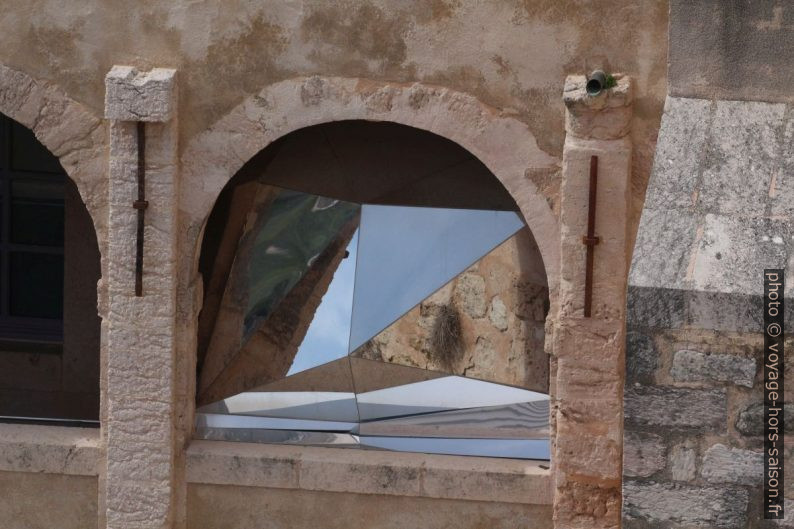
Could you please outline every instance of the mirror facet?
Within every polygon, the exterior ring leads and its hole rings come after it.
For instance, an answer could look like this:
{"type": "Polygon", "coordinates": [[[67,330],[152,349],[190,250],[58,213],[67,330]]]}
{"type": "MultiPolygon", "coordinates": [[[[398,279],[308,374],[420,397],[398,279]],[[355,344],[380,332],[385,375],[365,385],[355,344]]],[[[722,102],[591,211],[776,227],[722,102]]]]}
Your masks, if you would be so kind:
{"type": "Polygon", "coordinates": [[[529,232],[516,212],[359,204],[258,184],[229,272],[200,373],[196,436],[207,440],[338,446],[448,454],[547,459],[549,455],[548,426],[549,396],[526,388],[545,390],[548,381],[541,375],[529,376],[528,351],[539,351],[536,333],[543,327],[545,284],[533,271],[520,268],[524,252],[538,252],[529,232]]]}

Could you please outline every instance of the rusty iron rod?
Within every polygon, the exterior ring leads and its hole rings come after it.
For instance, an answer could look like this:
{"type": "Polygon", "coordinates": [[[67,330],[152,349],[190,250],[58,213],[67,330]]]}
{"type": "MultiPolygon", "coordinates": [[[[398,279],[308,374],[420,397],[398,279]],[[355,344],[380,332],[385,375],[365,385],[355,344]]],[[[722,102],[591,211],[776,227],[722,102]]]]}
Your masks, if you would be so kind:
{"type": "Polygon", "coordinates": [[[143,295],[142,287],[143,265],[144,235],[144,213],[149,204],[145,199],[145,123],[141,121],[137,123],[137,199],[133,202],[133,206],[137,211],[137,232],[136,251],[135,274],[135,294],[138,298],[143,295]]]}
{"type": "Polygon", "coordinates": [[[585,282],[584,305],[584,317],[591,317],[592,300],[594,257],[594,247],[599,243],[600,238],[595,236],[596,201],[597,193],[598,165],[598,156],[592,155],[590,161],[589,202],[588,209],[587,235],[583,238],[583,242],[586,246],[586,259],[585,282]]]}

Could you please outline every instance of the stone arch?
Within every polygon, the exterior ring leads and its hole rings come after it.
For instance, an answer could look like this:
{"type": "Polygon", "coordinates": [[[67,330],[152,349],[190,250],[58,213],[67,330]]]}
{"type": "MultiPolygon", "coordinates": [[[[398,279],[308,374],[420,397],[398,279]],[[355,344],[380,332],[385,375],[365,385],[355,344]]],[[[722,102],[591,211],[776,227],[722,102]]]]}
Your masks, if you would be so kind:
{"type": "Polygon", "coordinates": [[[285,80],[271,85],[244,101],[210,128],[193,139],[186,147],[181,159],[182,174],[179,205],[186,237],[183,255],[191,257],[190,270],[196,270],[202,229],[221,190],[242,165],[273,141],[295,130],[331,121],[356,120],[389,121],[425,130],[454,141],[480,159],[514,198],[537,242],[543,259],[551,291],[555,290],[559,269],[559,228],[557,219],[546,199],[527,176],[536,171],[547,171],[559,166],[559,159],[542,151],[526,124],[505,112],[485,105],[472,96],[442,87],[419,83],[401,84],[349,78],[315,76],[285,80]]]}
{"type": "Polygon", "coordinates": [[[75,183],[92,219],[102,253],[106,230],[106,197],[107,193],[106,172],[107,156],[106,152],[107,134],[105,123],[93,115],[82,105],[75,101],[53,84],[37,80],[22,72],[0,64],[0,112],[33,131],[36,137],[60,162],[67,174],[75,183]]]}

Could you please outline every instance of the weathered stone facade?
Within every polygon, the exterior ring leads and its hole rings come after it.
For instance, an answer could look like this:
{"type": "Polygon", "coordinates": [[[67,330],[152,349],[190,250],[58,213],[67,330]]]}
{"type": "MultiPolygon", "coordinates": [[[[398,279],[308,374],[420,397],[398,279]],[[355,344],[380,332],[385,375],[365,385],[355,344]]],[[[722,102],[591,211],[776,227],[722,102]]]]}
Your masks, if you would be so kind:
{"type": "MultiPolygon", "coordinates": [[[[629,283],[624,455],[623,516],[625,527],[680,527],[684,526],[753,527],[762,519],[762,412],[763,338],[761,334],[763,268],[782,268],[790,273],[791,221],[787,207],[789,190],[780,184],[793,169],[787,151],[792,124],[786,105],[675,98],[667,100],[657,151],[657,156],[637,240],[629,283]]],[[[786,475],[787,494],[791,494],[792,475],[786,475]]],[[[794,453],[788,446],[785,456],[790,460],[794,453]]]]}
{"type": "Polygon", "coordinates": [[[184,528],[247,527],[260,522],[273,527],[392,527],[725,528],[793,526],[792,469],[787,469],[789,520],[775,525],[760,520],[761,354],[760,268],[792,268],[792,98],[786,59],[794,10],[782,0],[739,1],[406,1],[149,2],[138,6],[92,0],[75,7],[44,0],[32,3],[10,2],[0,20],[0,112],[26,126],[61,161],[92,218],[101,256],[97,314],[101,317],[100,432],[0,424],[0,488],[14,488],[0,507],[0,517],[16,527],[184,528]],[[411,343],[381,339],[376,352],[426,367],[434,331],[454,307],[473,340],[472,355],[454,364],[459,371],[549,391],[552,399],[552,466],[536,463],[214,443],[191,440],[197,394],[204,389],[195,374],[203,337],[198,313],[209,307],[198,265],[207,221],[224,187],[248,162],[292,132],[344,119],[391,122],[433,133],[459,145],[494,175],[531,230],[533,249],[510,248],[469,271],[399,322],[411,343]],[[143,297],[134,297],[136,122],[146,122],[147,173],[143,297]],[[599,172],[592,318],[583,315],[589,162],[597,155],[599,172]],[[597,97],[585,95],[583,74],[596,68],[616,73],[616,85],[597,97]],[[31,497],[53,496],[48,510],[31,497]],[[524,306],[513,288],[528,290],[524,306]]]}

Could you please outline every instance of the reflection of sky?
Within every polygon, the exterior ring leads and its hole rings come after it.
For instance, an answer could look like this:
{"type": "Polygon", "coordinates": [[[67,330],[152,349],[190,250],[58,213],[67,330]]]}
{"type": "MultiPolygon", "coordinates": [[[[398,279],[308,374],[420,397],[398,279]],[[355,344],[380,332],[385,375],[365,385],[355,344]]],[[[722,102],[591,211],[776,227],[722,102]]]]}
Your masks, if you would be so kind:
{"type": "Polygon", "coordinates": [[[381,331],[423,300],[492,250],[523,227],[523,223],[516,212],[371,205],[365,204],[362,208],[359,263],[357,273],[353,320],[350,343],[351,352],[381,331]]]}
{"type": "Polygon", "coordinates": [[[352,308],[358,238],[358,229],[347,247],[350,256],[342,260],[317,310],[288,374],[291,375],[345,356],[347,354],[352,308]]]}

